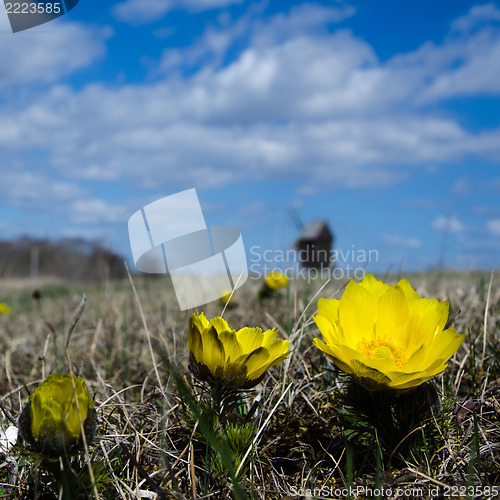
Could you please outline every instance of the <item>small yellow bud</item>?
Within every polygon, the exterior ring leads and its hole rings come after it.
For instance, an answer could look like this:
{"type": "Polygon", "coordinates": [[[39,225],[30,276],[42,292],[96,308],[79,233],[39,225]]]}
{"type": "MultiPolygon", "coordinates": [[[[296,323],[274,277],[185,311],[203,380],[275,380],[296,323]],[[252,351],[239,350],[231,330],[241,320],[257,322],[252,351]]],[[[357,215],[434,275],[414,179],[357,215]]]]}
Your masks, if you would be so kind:
{"type": "Polygon", "coordinates": [[[87,440],[91,441],[95,432],[96,417],[93,400],[89,393],[83,378],[68,374],[59,375],[54,374],[47,377],[39,387],[30,395],[29,402],[24,408],[19,419],[19,426],[22,437],[32,445],[35,450],[53,456],[59,456],[65,453],[72,453],[81,449],[82,442],[80,418],[84,428],[87,440]]]}

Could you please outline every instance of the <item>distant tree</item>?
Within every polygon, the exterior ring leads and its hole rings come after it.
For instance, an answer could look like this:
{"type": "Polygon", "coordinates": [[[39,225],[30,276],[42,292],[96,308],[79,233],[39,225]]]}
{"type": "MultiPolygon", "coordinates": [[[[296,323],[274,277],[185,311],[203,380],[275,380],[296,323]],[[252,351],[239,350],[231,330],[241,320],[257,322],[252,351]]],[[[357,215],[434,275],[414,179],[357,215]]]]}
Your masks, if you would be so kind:
{"type": "Polygon", "coordinates": [[[126,274],[123,257],[107,248],[99,242],[86,240],[81,238],[67,238],[56,241],[51,241],[47,239],[36,239],[24,236],[15,240],[9,241],[0,241],[0,277],[28,277],[34,273],[40,276],[53,276],[72,281],[99,281],[107,279],[117,279],[124,278],[126,274]]]}

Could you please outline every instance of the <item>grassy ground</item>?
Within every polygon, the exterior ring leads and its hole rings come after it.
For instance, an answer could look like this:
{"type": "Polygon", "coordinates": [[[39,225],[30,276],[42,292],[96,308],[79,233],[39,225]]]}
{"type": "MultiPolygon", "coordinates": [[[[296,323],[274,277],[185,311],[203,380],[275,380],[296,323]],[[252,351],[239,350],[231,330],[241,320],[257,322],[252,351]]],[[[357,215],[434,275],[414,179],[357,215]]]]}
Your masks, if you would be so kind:
{"type": "MultiPolygon", "coordinates": [[[[88,493],[81,498],[93,498],[96,491],[100,498],[242,498],[265,499],[292,498],[494,498],[500,494],[500,431],[497,423],[500,410],[500,279],[495,275],[490,289],[490,274],[436,273],[407,276],[420,295],[450,300],[450,323],[467,337],[444,374],[412,396],[402,396],[395,402],[359,390],[310,343],[319,333],[311,317],[317,310],[317,297],[340,296],[345,282],[297,282],[264,302],[256,299],[261,283],[250,279],[224,316],[232,327],[255,326],[280,328],[280,336],[291,339],[294,351],[290,359],[272,370],[256,389],[245,394],[245,403],[222,438],[196,420],[196,405],[201,406],[207,395],[188,372],[187,331],[189,312],[180,312],[169,279],[134,278],[137,296],[128,281],[97,286],[42,283],[40,300],[33,298],[31,286],[0,286],[0,301],[6,302],[15,310],[11,316],[0,316],[0,395],[4,408],[17,418],[30,393],[51,372],[66,372],[65,341],[83,292],[87,298],[85,309],[72,335],[68,350],[74,371],[82,375],[94,397],[99,418],[98,433],[88,452],[72,460],[73,471],[88,493]],[[423,413],[421,402],[431,399],[433,412],[423,413]],[[87,463],[92,463],[93,485],[87,463]],[[179,376],[168,365],[177,367],[179,376]]],[[[58,498],[59,492],[50,473],[37,466],[39,462],[19,440],[13,448],[0,450],[0,493],[6,498],[58,498]]],[[[220,314],[223,306],[213,303],[203,308],[208,318],[220,314]]],[[[10,424],[4,417],[3,430],[10,424]]]]}

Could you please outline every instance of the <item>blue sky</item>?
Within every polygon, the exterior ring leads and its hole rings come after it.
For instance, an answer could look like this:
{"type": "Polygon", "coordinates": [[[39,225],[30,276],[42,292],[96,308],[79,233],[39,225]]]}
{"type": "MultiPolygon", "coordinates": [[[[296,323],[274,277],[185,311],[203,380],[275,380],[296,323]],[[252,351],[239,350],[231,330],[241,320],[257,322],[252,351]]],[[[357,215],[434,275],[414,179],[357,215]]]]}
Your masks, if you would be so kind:
{"type": "Polygon", "coordinates": [[[368,264],[368,271],[427,270],[442,262],[449,267],[465,269],[498,269],[500,261],[500,3],[456,0],[355,0],[351,1],[133,0],[99,2],[82,0],[67,16],[25,32],[11,33],[4,7],[0,5],[0,165],[3,173],[0,185],[0,229],[3,240],[23,235],[52,238],[75,236],[97,239],[130,259],[127,222],[134,211],[158,198],[196,187],[208,225],[233,225],[241,231],[247,251],[252,246],[275,250],[291,248],[298,233],[288,212],[293,207],[304,222],[325,217],[335,233],[336,249],[377,250],[379,260],[368,264]]]}

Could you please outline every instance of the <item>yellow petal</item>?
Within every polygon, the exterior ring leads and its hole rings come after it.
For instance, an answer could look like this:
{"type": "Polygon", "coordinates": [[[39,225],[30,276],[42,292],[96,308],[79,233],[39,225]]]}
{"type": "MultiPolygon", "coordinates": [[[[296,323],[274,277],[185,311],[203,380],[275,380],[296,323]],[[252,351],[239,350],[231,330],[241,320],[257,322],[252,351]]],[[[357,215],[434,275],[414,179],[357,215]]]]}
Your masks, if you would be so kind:
{"type": "Polygon", "coordinates": [[[391,383],[390,388],[400,391],[418,386],[425,382],[435,375],[428,376],[424,376],[421,374],[410,377],[409,376],[397,382],[391,383]]]}
{"type": "Polygon", "coordinates": [[[262,345],[267,348],[271,345],[272,345],[275,340],[277,337],[277,331],[274,329],[269,329],[262,333],[262,345]]]}
{"type": "Polygon", "coordinates": [[[278,290],[288,285],[289,281],[286,275],[280,271],[274,270],[267,274],[265,278],[265,282],[268,287],[273,290],[278,290]]]}
{"type": "Polygon", "coordinates": [[[428,352],[425,346],[421,345],[419,348],[414,351],[404,365],[401,371],[403,374],[410,373],[421,370],[423,365],[423,362],[428,352]]]}
{"type": "Polygon", "coordinates": [[[327,344],[320,339],[318,338],[314,338],[312,342],[315,346],[329,356],[334,356],[333,351],[331,347],[331,344],[327,344]]]}
{"type": "Polygon", "coordinates": [[[412,346],[429,345],[432,341],[436,332],[442,330],[447,319],[448,315],[448,302],[440,302],[435,299],[419,299],[410,302],[410,315],[406,337],[408,346],[412,346]]]}
{"type": "Polygon", "coordinates": [[[322,317],[329,318],[329,320],[333,322],[338,320],[338,312],[340,303],[340,299],[332,299],[320,298],[318,302],[318,311],[317,315],[322,317]]]}
{"type": "Polygon", "coordinates": [[[197,360],[199,361],[207,366],[211,373],[215,376],[217,369],[224,366],[225,360],[225,351],[222,342],[220,341],[215,327],[212,326],[203,332],[202,341],[203,345],[202,348],[202,360],[197,360]]]}
{"type": "Polygon", "coordinates": [[[337,328],[337,325],[325,317],[317,315],[313,317],[314,320],[322,335],[326,342],[331,343],[341,343],[341,337],[337,328]]]}
{"type": "Polygon", "coordinates": [[[351,366],[352,365],[346,364],[341,360],[337,358],[332,354],[329,354],[325,352],[330,360],[340,369],[346,373],[350,375],[353,375],[353,370],[351,366]]]}
{"type": "Polygon", "coordinates": [[[313,317],[314,320],[321,332],[324,338],[329,342],[335,342],[333,341],[343,342],[343,332],[339,325],[339,310],[340,300],[336,299],[330,299],[320,298],[318,304],[318,311],[317,315],[313,317]]]}
{"type": "Polygon", "coordinates": [[[397,283],[397,287],[399,287],[404,293],[407,300],[415,300],[420,299],[420,297],[416,291],[413,288],[407,279],[402,279],[397,283]]]}
{"type": "Polygon", "coordinates": [[[259,349],[250,355],[245,362],[247,369],[247,377],[251,380],[258,380],[270,368],[280,363],[290,355],[289,346],[288,342],[281,339],[278,339],[267,348],[259,349]]]}
{"type": "Polygon", "coordinates": [[[224,347],[225,358],[224,363],[229,363],[239,358],[243,351],[241,346],[237,339],[236,333],[233,331],[225,331],[219,334],[219,339],[222,343],[224,347]]]}
{"type": "Polygon", "coordinates": [[[209,326],[214,327],[217,333],[219,334],[222,332],[231,330],[228,324],[223,318],[219,317],[216,317],[209,321],[207,328],[209,326]]]}
{"type": "Polygon", "coordinates": [[[197,361],[201,361],[203,356],[203,345],[202,341],[201,332],[203,329],[201,326],[201,322],[194,318],[193,315],[190,320],[189,332],[188,337],[188,350],[191,356],[197,361]],[[202,330],[199,329],[202,328],[202,330]]]}
{"type": "Polygon", "coordinates": [[[274,366],[285,359],[290,355],[291,351],[289,351],[290,344],[289,341],[277,338],[272,343],[267,345],[266,348],[269,353],[269,367],[274,366]]]}
{"type": "Polygon", "coordinates": [[[464,340],[466,335],[457,335],[455,329],[447,329],[436,336],[435,342],[433,342],[431,351],[433,355],[429,358],[440,359],[444,361],[448,361],[458,349],[464,340]]]}
{"type": "Polygon", "coordinates": [[[250,353],[258,348],[263,345],[263,331],[259,328],[252,328],[246,327],[236,332],[237,339],[241,346],[243,353],[250,353]]]}
{"type": "Polygon", "coordinates": [[[377,300],[366,289],[353,281],[351,281],[347,286],[344,294],[341,299],[339,309],[339,322],[343,330],[346,342],[350,346],[355,347],[361,338],[369,336],[373,334],[376,317],[376,310],[377,300]]]}
{"type": "Polygon", "coordinates": [[[244,364],[247,368],[247,378],[251,380],[256,380],[266,371],[268,367],[269,353],[267,349],[261,346],[260,348],[251,353],[246,359],[244,364]]]}
{"type": "Polygon", "coordinates": [[[420,385],[441,373],[446,369],[447,365],[437,361],[434,365],[427,370],[411,374],[404,374],[404,376],[399,376],[394,379],[391,385],[392,388],[399,390],[407,389],[413,387],[420,385]]]}
{"type": "Polygon", "coordinates": [[[8,305],[4,303],[0,303],[0,314],[9,315],[11,315],[13,311],[12,310],[8,305]]]}
{"type": "Polygon", "coordinates": [[[345,371],[349,374],[353,372],[352,366],[353,360],[361,361],[363,358],[362,354],[355,350],[347,346],[334,344],[326,344],[316,337],[313,341],[313,344],[321,350],[341,369],[345,371]]]}
{"type": "Polygon", "coordinates": [[[385,293],[389,289],[389,285],[386,284],[381,281],[376,279],[372,274],[366,274],[362,281],[361,280],[360,286],[364,288],[371,295],[376,299],[385,293]]]}
{"type": "Polygon", "coordinates": [[[391,381],[389,377],[385,374],[372,367],[358,361],[354,360],[352,364],[353,372],[356,379],[369,390],[374,390],[378,389],[382,386],[386,386],[389,387],[391,381]]]}
{"type": "Polygon", "coordinates": [[[203,331],[204,330],[208,327],[208,323],[209,323],[203,312],[201,313],[193,313],[191,317],[191,322],[198,327],[199,331],[203,331]]]}
{"type": "Polygon", "coordinates": [[[377,316],[375,330],[377,339],[385,338],[389,339],[399,344],[403,341],[409,316],[409,309],[407,300],[402,289],[398,287],[394,287],[387,290],[384,294],[379,297],[377,305],[377,316]]]}

